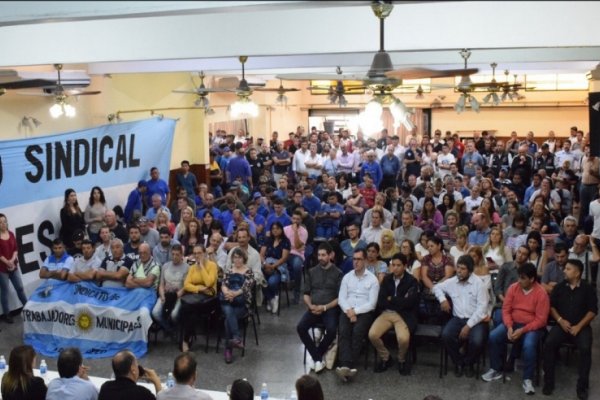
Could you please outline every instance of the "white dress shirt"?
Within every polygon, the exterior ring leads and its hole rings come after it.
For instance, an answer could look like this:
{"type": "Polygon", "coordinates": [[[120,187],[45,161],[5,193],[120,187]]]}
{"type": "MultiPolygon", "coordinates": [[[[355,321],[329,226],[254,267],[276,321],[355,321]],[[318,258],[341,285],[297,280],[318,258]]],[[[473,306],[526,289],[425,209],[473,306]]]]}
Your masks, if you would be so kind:
{"type": "Polygon", "coordinates": [[[353,308],[356,315],[373,311],[376,307],[379,290],[379,284],[377,279],[374,274],[365,269],[364,273],[359,277],[354,270],[346,274],[342,280],[338,300],[340,307],[344,313],[353,308]]]}
{"type": "Polygon", "coordinates": [[[481,322],[487,316],[487,308],[489,301],[489,296],[483,281],[472,272],[466,281],[462,282],[455,276],[440,283],[434,285],[433,292],[440,303],[447,300],[445,295],[449,296],[452,302],[452,311],[454,316],[459,318],[468,319],[467,325],[471,328],[481,322]]]}

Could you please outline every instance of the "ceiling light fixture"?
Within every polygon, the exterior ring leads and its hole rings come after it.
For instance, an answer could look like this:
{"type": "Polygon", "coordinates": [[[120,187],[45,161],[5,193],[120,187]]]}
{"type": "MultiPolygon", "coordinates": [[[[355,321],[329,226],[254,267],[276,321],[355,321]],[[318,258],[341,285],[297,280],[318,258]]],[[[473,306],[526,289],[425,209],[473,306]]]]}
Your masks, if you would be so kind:
{"type": "Polygon", "coordinates": [[[231,105],[230,109],[230,113],[233,118],[253,118],[259,115],[258,105],[251,100],[247,97],[240,96],[238,100],[231,105]]]}
{"type": "Polygon", "coordinates": [[[55,98],[55,104],[51,106],[49,110],[51,117],[56,119],[64,115],[69,118],[72,118],[76,116],[76,109],[72,105],[68,104],[66,100],[66,96],[62,95],[57,95],[55,98]]]}

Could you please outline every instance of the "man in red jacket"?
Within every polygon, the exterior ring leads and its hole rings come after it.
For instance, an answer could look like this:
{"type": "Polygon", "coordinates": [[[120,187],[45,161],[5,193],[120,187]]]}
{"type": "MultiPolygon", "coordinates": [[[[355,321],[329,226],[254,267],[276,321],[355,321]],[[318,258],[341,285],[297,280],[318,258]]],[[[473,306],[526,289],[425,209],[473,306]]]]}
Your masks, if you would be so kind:
{"type": "Polygon", "coordinates": [[[523,376],[523,388],[526,394],[534,394],[535,390],[532,383],[536,361],[539,338],[547,322],[550,306],[548,295],[542,286],[536,282],[537,274],[535,266],[529,262],[518,268],[519,281],[510,286],[506,293],[502,309],[502,318],[503,322],[494,329],[489,335],[490,370],[482,375],[482,379],[487,382],[502,378],[502,371],[506,355],[507,340],[516,345],[517,341],[522,341],[522,353],[524,365],[523,376]]]}

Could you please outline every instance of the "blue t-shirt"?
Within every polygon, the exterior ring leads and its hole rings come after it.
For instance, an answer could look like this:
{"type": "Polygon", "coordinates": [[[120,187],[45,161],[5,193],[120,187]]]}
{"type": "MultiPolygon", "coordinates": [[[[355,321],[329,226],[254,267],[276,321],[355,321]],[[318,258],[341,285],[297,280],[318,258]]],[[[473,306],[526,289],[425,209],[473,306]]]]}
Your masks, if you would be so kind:
{"type": "Polygon", "coordinates": [[[147,184],[147,189],[146,193],[147,205],[151,208],[151,199],[154,194],[160,194],[162,201],[161,199],[163,205],[166,205],[166,197],[169,192],[169,188],[167,183],[161,179],[155,180],[151,179],[146,182],[147,184]]]}
{"type": "Polygon", "coordinates": [[[321,202],[317,197],[313,195],[311,198],[305,197],[304,197],[302,201],[302,205],[305,209],[311,216],[315,216],[315,215],[321,208],[321,202]]]}

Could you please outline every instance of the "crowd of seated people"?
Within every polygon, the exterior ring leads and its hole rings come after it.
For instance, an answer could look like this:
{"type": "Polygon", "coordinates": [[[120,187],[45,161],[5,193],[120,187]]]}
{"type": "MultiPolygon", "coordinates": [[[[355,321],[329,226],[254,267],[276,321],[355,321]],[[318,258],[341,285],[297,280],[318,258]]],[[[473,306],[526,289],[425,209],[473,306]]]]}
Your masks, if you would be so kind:
{"type": "MultiPolygon", "coordinates": [[[[589,315],[562,315],[552,300],[556,288],[568,281],[566,271],[572,260],[580,260],[583,266],[578,278],[584,291],[596,286],[600,240],[599,159],[589,155],[589,147],[576,131],[561,143],[553,135],[539,147],[530,132],[522,142],[514,134],[506,144],[485,131],[463,143],[457,135],[436,131],[432,137],[411,132],[404,144],[383,130],[380,138],[351,137],[345,128],[333,135],[313,129],[307,135],[301,126],[282,142],[275,132],[269,146],[219,132],[211,138],[211,188],[198,183],[185,160],[177,177],[177,198],[170,202],[169,186],[152,167],[149,181],[140,180],[129,195],[122,216],[107,208],[101,188],[94,187],[85,213],[80,210],[74,190],[66,190],[60,237],[53,244],[53,252],[40,271],[40,279],[89,280],[104,286],[144,287],[156,289],[159,297],[153,315],[158,325],[171,332],[181,319],[185,326],[181,348],[188,350],[193,332],[193,316],[205,301],[215,300],[224,316],[226,337],[225,361],[232,362],[232,349],[243,347],[237,319],[253,310],[254,301],[274,314],[278,313],[280,285],[291,286],[294,304],[305,303],[308,309],[297,329],[314,361],[314,370],[323,371],[323,355],[335,337],[339,336],[337,373],[346,382],[356,374],[355,363],[364,343],[369,338],[379,353],[377,372],[390,368],[392,358],[379,339],[383,331],[394,327],[399,344],[398,359],[401,374],[411,373],[406,348],[418,322],[435,319],[444,324],[443,338],[458,375],[470,375],[491,331],[504,324],[509,331],[504,308],[509,291],[529,275],[524,265],[532,264],[551,306],[545,317],[565,332],[576,326],[574,337],[589,331],[589,315]],[[325,323],[325,339],[317,348],[306,332],[318,319],[325,323]],[[580,213],[573,212],[575,203],[580,205],[580,213]],[[459,350],[468,341],[467,350],[459,350]]],[[[596,314],[595,298],[581,296],[581,308],[596,314]]],[[[581,369],[578,392],[587,392],[586,366],[581,369]]],[[[551,392],[554,384],[549,377],[544,392],[551,392]]],[[[566,337],[555,334],[557,342],[566,337]]]]}

